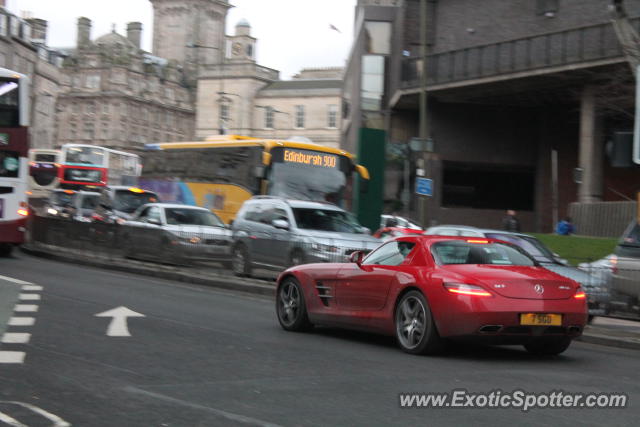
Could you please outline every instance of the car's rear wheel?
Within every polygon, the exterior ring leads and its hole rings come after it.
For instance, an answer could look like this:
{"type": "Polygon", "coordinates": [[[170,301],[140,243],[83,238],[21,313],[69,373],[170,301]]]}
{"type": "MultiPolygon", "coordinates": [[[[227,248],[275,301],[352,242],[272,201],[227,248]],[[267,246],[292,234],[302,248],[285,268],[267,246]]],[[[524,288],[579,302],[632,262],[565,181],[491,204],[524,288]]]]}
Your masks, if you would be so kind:
{"type": "Polygon", "coordinates": [[[296,279],[290,277],[284,280],[278,289],[278,294],[276,300],[276,310],[279,322],[284,330],[299,332],[311,329],[313,325],[308,318],[304,297],[301,286],[296,279]]]}
{"type": "Polygon", "coordinates": [[[0,244],[0,257],[8,257],[11,255],[13,247],[11,244],[0,244]]]}
{"type": "Polygon", "coordinates": [[[235,275],[240,276],[251,276],[251,270],[250,261],[247,249],[244,245],[241,244],[234,247],[231,262],[233,271],[235,275]]]}
{"type": "Polygon", "coordinates": [[[534,338],[524,345],[525,349],[532,354],[541,355],[558,355],[565,351],[571,344],[571,337],[542,337],[540,338],[534,338]]]}
{"type": "Polygon", "coordinates": [[[427,302],[422,293],[415,291],[410,291],[403,296],[397,304],[395,312],[396,338],[402,350],[411,354],[435,354],[443,349],[443,342],[437,330],[430,310],[427,302]]]}

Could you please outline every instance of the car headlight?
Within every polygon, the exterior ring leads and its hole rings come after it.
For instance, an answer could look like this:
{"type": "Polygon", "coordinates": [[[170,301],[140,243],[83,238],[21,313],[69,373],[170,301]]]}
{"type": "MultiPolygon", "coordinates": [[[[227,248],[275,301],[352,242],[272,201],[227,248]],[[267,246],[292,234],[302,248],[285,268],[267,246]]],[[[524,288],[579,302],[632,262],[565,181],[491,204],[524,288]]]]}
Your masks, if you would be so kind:
{"type": "Polygon", "coordinates": [[[335,253],[339,251],[339,250],[336,246],[323,244],[313,242],[315,243],[311,243],[311,246],[312,250],[319,252],[328,252],[335,253]]]}
{"type": "Polygon", "coordinates": [[[58,211],[57,210],[52,208],[48,208],[47,211],[48,214],[53,215],[57,215],[58,213],[58,211]]]}

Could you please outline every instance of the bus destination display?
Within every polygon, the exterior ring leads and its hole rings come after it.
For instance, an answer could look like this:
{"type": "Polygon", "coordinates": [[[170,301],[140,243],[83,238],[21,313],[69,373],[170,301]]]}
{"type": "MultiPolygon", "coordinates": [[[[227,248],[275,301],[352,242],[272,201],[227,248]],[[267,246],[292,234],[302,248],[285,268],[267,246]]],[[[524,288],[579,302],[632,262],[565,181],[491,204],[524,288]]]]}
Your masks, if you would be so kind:
{"type": "Polygon", "coordinates": [[[339,163],[337,155],[302,150],[288,149],[284,149],[283,158],[284,163],[294,163],[326,168],[338,168],[339,163]]]}

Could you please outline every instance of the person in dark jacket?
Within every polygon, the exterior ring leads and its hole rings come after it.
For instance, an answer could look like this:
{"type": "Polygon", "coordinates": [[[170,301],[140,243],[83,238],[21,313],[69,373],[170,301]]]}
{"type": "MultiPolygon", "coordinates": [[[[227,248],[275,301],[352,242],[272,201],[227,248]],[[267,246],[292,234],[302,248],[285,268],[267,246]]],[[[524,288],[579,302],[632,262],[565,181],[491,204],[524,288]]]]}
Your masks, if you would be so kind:
{"type": "Polygon", "coordinates": [[[503,219],[502,222],[503,229],[506,231],[515,232],[520,232],[520,223],[518,219],[514,210],[507,210],[506,215],[503,219]]]}

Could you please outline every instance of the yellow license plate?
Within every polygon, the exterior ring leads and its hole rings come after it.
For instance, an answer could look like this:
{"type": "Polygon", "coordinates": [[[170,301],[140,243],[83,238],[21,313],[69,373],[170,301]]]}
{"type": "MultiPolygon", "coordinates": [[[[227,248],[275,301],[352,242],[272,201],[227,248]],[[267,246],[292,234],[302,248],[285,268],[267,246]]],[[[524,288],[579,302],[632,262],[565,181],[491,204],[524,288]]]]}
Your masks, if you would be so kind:
{"type": "Polygon", "coordinates": [[[524,314],[520,314],[520,325],[541,326],[562,326],[562,314],[551,314],[529,313],[524,314]]]}

